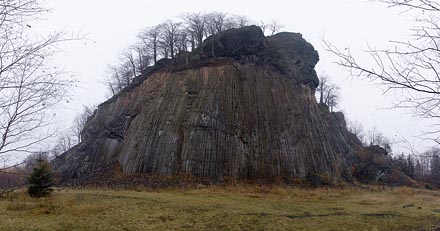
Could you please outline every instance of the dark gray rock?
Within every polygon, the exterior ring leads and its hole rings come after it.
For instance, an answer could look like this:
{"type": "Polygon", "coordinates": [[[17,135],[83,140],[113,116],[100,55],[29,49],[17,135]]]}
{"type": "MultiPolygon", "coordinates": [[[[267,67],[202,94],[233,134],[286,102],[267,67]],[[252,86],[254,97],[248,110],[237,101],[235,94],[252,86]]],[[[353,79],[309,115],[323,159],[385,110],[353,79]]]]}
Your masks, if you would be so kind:
{"type": "Polygon", "coordinates": [[[265,61],[270,61],[281,69],[283,73],[291,76],[295,76],[295,79],[301,83],[307,85],[314,90],[319,85],[319,80],[314,69],[315,66],[319,60],[319,56],[317,52],[310,43],[303,39],[302,35],[298,33],[283,32],[267,38],[269,47],[267,55],[272,59],[265,61]]]}
{"type": "Polygon", "coordinates": [[[331,113],[333,114],[336,120],[341,128],[346,129],[346,123],[344,114],[341,112],[335,112],[331,113]]]}
{"type": "Polygon", "coordinates": [[[136,79],[135,83],[108,101],[100,105],[95,114],[89,119],[84,131],[83,142],[56,159],[53,164],[63,180],[85,177],[115,164],[121,167],[124,173],[143,173],[166,174],[188,173],[217,181],[227,176],[240,179],[290,177],[305,177],[310,173],[328,176],[332,179],[351,180],[351,166],[356,160],[355,149],[361,143],[341,125],[341,121],[326,110],[322,110],[315,101],[314,90],[318,83],[314,67],[319,58],[317,52],[298,33],[281,33],[265,39],[257,26],[227,31],[204,42],[203,53],[206,59],[191,65],[166,61],[166,65],[147,69],[146,74],[136,79]]]}
{"type": "MultiPolygon", "coordinates": [[[[202,47],[203,48],[202,57],[207,58],[211,58],[226,57],[238,59],[242,58],[244,56],[254,55],[260,52],[265,49],[266,45],[265,37],[260,27],[256,26],[249,26],[244,28],[236,29],[231,29],[224,31],[219,34],[210,36],[203,42],[202,47]]],[[[200,48],[196,49],[195,53],[200,52],[200,48]]]]}

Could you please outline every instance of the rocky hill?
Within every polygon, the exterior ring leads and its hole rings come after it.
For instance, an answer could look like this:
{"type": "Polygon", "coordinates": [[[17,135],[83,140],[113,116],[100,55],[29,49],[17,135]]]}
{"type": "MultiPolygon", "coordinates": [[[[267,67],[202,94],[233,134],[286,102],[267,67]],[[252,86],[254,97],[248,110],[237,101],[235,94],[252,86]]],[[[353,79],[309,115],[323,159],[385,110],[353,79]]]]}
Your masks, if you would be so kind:
{"type": "Polygon", "coordinates": [[[182,53],[173,60],[162,60],[156,65],[147,69],[134,83],[106,102],[102,103],[88,121],[82,135],[84,141],[53,161],[54,166],[64,180],[89,177],[103,169],[117,168],[124,173],[147,173],[168,175],[184,173],[220,181],[226,176],[241,179],[284,177],[305,177],[309,174],[325,175],[335,179],[352,180],[352,167],[357,161],[355,150],[361,148],[360,142],[346,130],[343,114],[331,114],[326,108],[317,104],[314,94],[319,82],[314,68],[319,58],[314,48],[297,33],[281,33],[266,38],[258,26],[229,30],[208,38],[201,47],[189,53],[182,53]]]}

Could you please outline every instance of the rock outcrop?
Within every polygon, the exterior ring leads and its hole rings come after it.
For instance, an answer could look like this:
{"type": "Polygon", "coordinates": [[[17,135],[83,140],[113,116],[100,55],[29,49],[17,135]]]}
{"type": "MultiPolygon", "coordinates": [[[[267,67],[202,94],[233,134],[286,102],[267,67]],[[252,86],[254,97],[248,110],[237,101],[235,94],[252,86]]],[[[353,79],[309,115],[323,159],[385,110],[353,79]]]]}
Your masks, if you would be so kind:
{"type": "Polygon", "coordinates": [[[164,60],[154,67],[150,67],[130,86],[100,106],[88,121],[82,135],[84,141],[52,162],[62,179],[73,179],[87,176],[105,166],[120,166],[123,173],[148,173],[168,175],[186,173],[219,181],[226,176],[242,179],[281,177],[304,177],[311,173],[325,175],[338,179],[351,180],[351,167],[356,161],[355,149],[360,146],[359,141],[346,130],[343,116],[332,114],[317,104],[314,94],[319,81],[313,68],[319,59],[315,49],[297,33],[281,33],[266,38],[258,27],[252,26],[239,29],[232,29],[207,39],[200,48],[180,58],[173,60],[164,60]]]}

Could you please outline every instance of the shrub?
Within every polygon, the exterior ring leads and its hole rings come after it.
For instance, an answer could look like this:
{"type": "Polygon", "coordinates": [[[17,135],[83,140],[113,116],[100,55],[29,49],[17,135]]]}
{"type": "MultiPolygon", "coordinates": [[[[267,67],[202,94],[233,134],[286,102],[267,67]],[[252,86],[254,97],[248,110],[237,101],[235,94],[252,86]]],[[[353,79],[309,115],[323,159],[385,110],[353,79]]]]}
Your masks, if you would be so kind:
{"type": "Polygon", "coordinates": [[[37,163],[36,167],[34,167],[32,172],[29,178],[29,182],[28,193],[31,197],[35,197],[37,198],[49,196],[52,192],[54,183],[52,170],[49,163],[45,160],[42,158],[37,159],[37,163]]]}
{"type": "Polygon", "coordinates": [[[359,181],[363,183],[376,183],[382,179],[390,170],[391,166],[384,153],[386,151],[378,146],[371,146],[367,148],[357,148],[356,153],[358,161],[354,167],[353,165],[352,173],[355,178],[359,181]]]}
{"type": "Polygon", "coordinates": [[[432,190],[434,190],[434,187],[433,186],[429,184],[425,184],[425,189],[432,190]]]}
{"type": "Polygon", "coordinates": [[[306,180],[310,185],[314,187],[323,186],[328,186],[332,185],[332,183],[329,177],[325,175],[318,174],[314,172],[309,172],[306,176],[306,180]]]}

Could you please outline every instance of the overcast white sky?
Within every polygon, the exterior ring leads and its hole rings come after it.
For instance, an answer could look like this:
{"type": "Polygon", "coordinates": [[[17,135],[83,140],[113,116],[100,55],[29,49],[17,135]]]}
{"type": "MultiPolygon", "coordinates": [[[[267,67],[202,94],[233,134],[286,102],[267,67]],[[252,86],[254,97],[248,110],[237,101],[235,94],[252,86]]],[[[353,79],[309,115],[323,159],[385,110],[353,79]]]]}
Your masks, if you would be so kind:
{"type": "Polygon", "coordinates": [[[398,139],[399,134],[414,141],[420,151],[424,149],[418,141],[410,138],[424,129],[427,123],[411,117],[409,111],[380,109],[390,106],[393,96],[383,96],[379,87],[370,83],[350,78],[349,73],[334,64],[336,58],[323,49],[322,37],[324,37],[340,48],[350,47],[352,51],[362,57],[362,50],[367,49],[367,43],[374,47],[380,48],[389,47],[388,41],[402,39],[409,34],[409,29],[412,23],[408,14],[401,14],[395,9],[389,9],[383,5],[364,0],[289,0],[254,1],[248,0],[228,0],[216,1],[200,0],[172,1],[128,0],[120,1],[60,0],[47,0],[47,4],[52,10],[43,22],[32,27],[39,32],[48,32],[62,29],[86,34],[90,41],[70,43],[63,47],[64,52],[58,54],[56,62],[74,74],[80,80],[80,88],[76,89],[73,101],[67,105],[65,122],[67,127],[83,105],[99,104],[105,100],[107,92],[102,83],[107,65],[116,62],[121,51],[136,41],[136,34],[147,26],[152,26],[186,12],[220,11],[235,14],[245,15],[257,22],[261,20],[268,22],[275,20],[285,26],[284,31],[299,32],[319,51],[320,59],[316,69],[318,74],[323,72],[341,87],[342,100],[340,107],[345,113],[348,120],[357,120],[362,123],[365,129],[376,127],[391,139],[398,139]]]}

